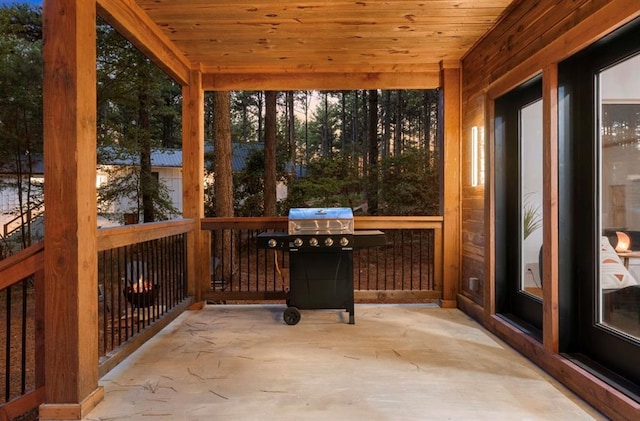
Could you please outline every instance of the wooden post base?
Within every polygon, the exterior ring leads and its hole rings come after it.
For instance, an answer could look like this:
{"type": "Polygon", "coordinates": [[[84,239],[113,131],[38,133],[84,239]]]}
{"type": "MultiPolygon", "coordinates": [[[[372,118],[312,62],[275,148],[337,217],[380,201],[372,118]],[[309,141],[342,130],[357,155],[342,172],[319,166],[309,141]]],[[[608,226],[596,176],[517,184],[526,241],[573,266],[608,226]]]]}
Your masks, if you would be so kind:
{"type": "Polygon", "coordinates": [[[96,407],[96,405],[104,399],[104,388],[100,386],[96,389],[80,403],[75,403],[61,404],[56,403],[48,404],[46,403],[39,406],[39,421],[70,420],[80,420],[96,407]]]}
{"type": "Polygon", "coordinates": [[[455,300],[447,300],[441,299],[439,302],[440,307],[443,308],[456,308],[457,306],[457,301],[455,300]]]}

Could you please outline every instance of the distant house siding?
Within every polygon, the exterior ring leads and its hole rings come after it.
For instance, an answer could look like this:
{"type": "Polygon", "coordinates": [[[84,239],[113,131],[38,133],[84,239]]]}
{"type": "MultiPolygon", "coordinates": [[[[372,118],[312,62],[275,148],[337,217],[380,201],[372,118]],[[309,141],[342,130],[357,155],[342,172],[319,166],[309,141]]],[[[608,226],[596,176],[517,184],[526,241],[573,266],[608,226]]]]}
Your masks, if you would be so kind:
{"type": "Polygon", "coordinates": [[[172,200],[173,206],[177,208],[181,215],[183,206],[182,197],[182,168],[154,168],[153,171],[158,173],[160,182],[166,186],[172,200]]]}
{"type": "MultiPolygon", "coordinates": [[[[172,217],[179,217],[182,212],[182,169],[175,167],[152,167],[152,172],[158,174],[158,180],[166,187],[174,207],[178,208],[179,214],[172,217]]],[[[100,212],[107,214],[119,214],[135,212],[137,208],[137,204],[132,200],[125,198],[121,199],[104,207],[101,207],[100,212]]],[[[125,167],[119,166],[104,165],[99,168],[97,174],[97,186],[99,187],[109,182],[109,173],[118,168],[126,171],[125,167]]]]}

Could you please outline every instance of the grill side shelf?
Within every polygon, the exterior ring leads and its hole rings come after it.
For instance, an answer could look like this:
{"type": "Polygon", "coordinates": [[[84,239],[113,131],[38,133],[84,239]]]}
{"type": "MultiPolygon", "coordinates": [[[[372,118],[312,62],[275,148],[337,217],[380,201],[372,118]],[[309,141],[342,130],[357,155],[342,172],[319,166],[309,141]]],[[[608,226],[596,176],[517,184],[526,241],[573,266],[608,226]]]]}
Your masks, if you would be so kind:
{"type": "Polygon", "coordinates": [[[257,248],[269,249],[288,250],[289,246],[289,234],[282,232],[266,232],[258,234],[257,239],[257,248]],[[269,244],[272,239],[276,243],[275,245],[269,244]]]}
{"type": "Polygon", "coordinates": [[[386,244],[385,234],[381,231],[377,230],[356,230],[353,235],[354,241],[354,248],[366,248],[382,246],[386,244]]]}

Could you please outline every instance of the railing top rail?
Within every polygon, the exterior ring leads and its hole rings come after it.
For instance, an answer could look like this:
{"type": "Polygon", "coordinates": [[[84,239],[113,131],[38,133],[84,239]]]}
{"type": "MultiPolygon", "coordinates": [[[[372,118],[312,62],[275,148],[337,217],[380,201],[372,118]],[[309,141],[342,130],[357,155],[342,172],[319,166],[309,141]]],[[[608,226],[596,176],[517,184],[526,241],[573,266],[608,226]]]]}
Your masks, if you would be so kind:
{"type": "MultiPolygon", "coordinates": [[[[391,229],[413,228],[434,229],[441,228],[444,220],[443,216],[354,216],[355,229],[362,229],[382,228],[391,229]]],[[[277,217],[233,217],[205,218],[201,219],[201,229],[206,230],[233,229],[286,229],[288,217],[283,216],[277,217]]]]}
{"type": "Polygon", "coordinates": [[[97,238],[97,247],[98,251],[102,251],[166,237],[190,232],[196,229],[196,220],[191,218],[174,220],[122,226],[98,229],[97,238]]]}
{"type": "Polygon", "coordinates": [[[278,217],[221,217],[205,218],[201,219],[201,229],[206,230],[233,229],[286,229],[288,218],[284,216],[278,217]]]}
{"type": "Polygon", "coordinates": [[[436,229],[441,228],[444,220],[444,216],[355,216],[354,221],[355,229],[436,229]]]}
{"type": "Polygon", "coordinates": [[[44,248],[44,242],[39,242],[1,261],[0,262],[0,290],[4,289],[44,268],[44,258],[43,254],[44,248]]]}

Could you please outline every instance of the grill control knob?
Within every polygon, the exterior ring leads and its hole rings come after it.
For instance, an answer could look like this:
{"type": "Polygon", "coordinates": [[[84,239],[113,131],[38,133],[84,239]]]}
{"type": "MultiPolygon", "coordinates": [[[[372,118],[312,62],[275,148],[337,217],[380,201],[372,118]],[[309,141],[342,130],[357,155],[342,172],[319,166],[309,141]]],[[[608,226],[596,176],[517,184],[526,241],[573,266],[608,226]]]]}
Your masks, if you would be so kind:
{"type": "Polygon", "coordinates": [[[277,246],[277,242],[274,238],[268,240],[268,247],[273,248],[277,246]]]}
{"type": "Polygon", "coordinates": [[[318,242],[317,238],[313,237],[309,240],[310,247],[311,246],[315,247],[318,246],[318,242]]]}
{"type": "Polygon", "coordinates": [[[294,239],[294,243],[293,241],[295,247],[299,247],[303,245],[303,241],[300,237],[294,239]]]}
{"type": "Polygon", "coordinates": [[[340,244],[342,247],[346,247],[349,243],[349,239],[345,237],[341,237],[343,238],[340,238],[340,244]]]}
{"type": "Polygon", "coordinates": [[[325,246],[329,247],[333,245],[333,243],[334,243],[332,238],[328,237],[324,240],[325,246]]]}

